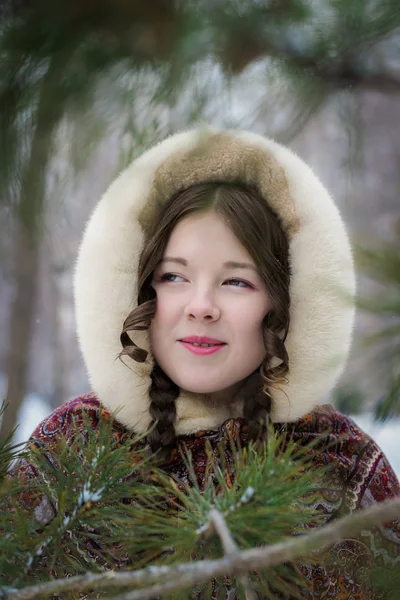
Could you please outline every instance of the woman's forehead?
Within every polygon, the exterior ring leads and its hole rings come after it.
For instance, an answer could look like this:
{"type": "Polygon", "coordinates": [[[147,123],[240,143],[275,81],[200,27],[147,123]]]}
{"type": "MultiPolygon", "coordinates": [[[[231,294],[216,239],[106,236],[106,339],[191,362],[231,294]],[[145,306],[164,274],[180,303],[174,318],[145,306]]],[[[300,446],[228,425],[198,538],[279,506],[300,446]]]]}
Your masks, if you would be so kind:
{"type": "Polygon", "coordinates": [[[170,258],[176,259],[181,263],[193,261],[203,256],[217,259],[228,268],[234,267],[238,268],[239,264],[245,268],[255,268],[254,262],[246,249],[234,234],[223,218],[214,213],[188,216],[176,225],[169,238],[163,257],[163,262],[170,258]]]}

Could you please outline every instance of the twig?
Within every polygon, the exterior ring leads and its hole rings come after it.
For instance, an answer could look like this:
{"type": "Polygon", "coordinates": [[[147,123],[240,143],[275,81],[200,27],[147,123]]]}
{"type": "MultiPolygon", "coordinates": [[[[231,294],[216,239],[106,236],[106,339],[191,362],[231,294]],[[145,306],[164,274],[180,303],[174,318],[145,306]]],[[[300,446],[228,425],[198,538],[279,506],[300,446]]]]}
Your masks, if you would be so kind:
{"type": "Polygon", "coordinates": [[[138,571],[117,573],[113,571],[102,574],[88,573],[84,575],[27,587],[19,591],[6,595],[7,600],[32,600],[40,596],[69,591],[129,586],[148,585],[152,586],[115,597],[114,600],[148,600],[162,593],[185,588],[200,582],[206,582],[215,577],[244,574],[251,570],[271,567],[275,565],[296,560],[312,552],[323,550],[337,542],[358,534],[361,530],[375,527],[380,524],[400,517],[400,497],[374,505],[347,516],[307,534],[270,546],[246,550],[215,560],[206,560],[169,567],[165,566],[147,568],[138,571]]]}
{"type": "MultiPolygon", "coordinates": [[[[212,509],[209,514],[209,520],[221,540],[226,557],[236,555],[239,551],[223,516],[218,510],[212,509]]],[[[239,578],[244,588],[246,600],[256,600],[256,596],[252,587],[250,578],[244,575],[239,578]]]]}
{"type": "Polygon", "coordinates": [[[209,520],[221,540],[225,554],[228,555],[232,555],[237,553],[238,549],[236,544],[227,525],[225,520],[220,512],[216,509],[212,509],[209,513],[209,520]]]}

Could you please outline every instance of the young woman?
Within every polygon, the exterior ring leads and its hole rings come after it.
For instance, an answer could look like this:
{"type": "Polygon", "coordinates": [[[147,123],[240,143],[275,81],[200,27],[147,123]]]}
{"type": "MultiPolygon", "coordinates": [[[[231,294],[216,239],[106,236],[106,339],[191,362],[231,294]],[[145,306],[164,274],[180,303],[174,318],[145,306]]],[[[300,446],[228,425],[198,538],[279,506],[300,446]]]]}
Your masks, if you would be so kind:
{"type": "MultiPolygon", "coordinates": [[[[352,255],[344,225],[333,201],[310,169],[290,151],[272,141],[247,132],[215,130],[208,128],[173,135],[140,157],[117,178],[96,207],[83,236],[75,277],[77,332],[94,392],[63,404],[35,429],[30,444],[49,454],[61,434],[73,440],[78,425],[84,433],[88,418],[92,426],[116,413],[114,435],[124,431],[144,433],[153,425],[146,443],[164,457],[164,469],[184,480],[189,476],[178,451],[183,445],[192,451],[194,467],[201,482],[206,442],[216,448],[220,440],[233,432],[245,444],[262,436],[269,421],[303,445],[314,439],[314,464],[331,466],[330,475],[315,504],[324,509],[326,521],[400,494],[399,484],[382,451],[352,421],[325,402],[343,370],[350,344],[354,310],[351,301],[355,286],[352,255]]],[[[341,542],[332,550],[340,556],[334,565],[302,568],[311,586],[307,598],[374,599],[368,585],[354,579],[354,569],[392,565],[399,558],[400,540],[399,523],[391,523],[373,532],[364,531],[360,539],[341,542]]],[[[41,512],[53,516],[58,508],[47,501],[41,512]]],[[[19,468],[40,478],[39,469],[24,464],[19,468]]]]}

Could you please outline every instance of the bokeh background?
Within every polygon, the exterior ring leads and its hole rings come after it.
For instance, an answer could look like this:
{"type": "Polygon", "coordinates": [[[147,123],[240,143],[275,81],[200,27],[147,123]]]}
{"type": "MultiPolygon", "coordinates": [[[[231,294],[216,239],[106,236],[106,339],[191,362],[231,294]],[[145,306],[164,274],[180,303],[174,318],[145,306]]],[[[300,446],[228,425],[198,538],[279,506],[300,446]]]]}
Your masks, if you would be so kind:
{"type": "Polygon", "coordinates": [[[288,145],[309,163],[335,198],[346,221],[355,252],[358,282],[358,308],[354,342],[347,370],[330,398],[343,412],[350,414],[378,441],[400,475],[400,54],[400,7],[397,0],[308,0],[230,0],[180,1],[97,0],[0,0],[0,334],[0,396],[9,402],[0,429],[3,438],[18,424],[17,440],[25,440],[41,419],[63,402],[90,389],[75,334],[72,280],[77,249],[88,215],[116,174],[148,146],[179,130],[206,122],[218,126],[250,129],[288,145]]]}

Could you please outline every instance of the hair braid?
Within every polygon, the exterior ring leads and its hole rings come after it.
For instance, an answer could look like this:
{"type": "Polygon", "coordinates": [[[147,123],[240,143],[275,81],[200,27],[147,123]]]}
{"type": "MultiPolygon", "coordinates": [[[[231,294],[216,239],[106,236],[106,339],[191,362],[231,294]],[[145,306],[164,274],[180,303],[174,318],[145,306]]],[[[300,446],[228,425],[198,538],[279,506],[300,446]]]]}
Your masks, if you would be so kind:
{"type": "MultiPolygon", "coordinates": [[[[288,365],[289,359],[282,335],[282,328],[280,320],[277,314],[272,310],[264,319],[263,339],[266,352],[265,357],[258,370],[249,377],[243,390],[244,398],[243,416],[248,420],[248,431],[249,439],[255,441],[263,438],[268,423],[270,419],[270,414],[272,406],[272,401],[270,389],[279,387],[280,383],[285,381],[288,370],[288,365]],[[272,367],[271,362],[274,357],[281,361],[279,365],[272,367]]],[[[288,323],[290,318],[286,317],[288,323]]]]}
{"type": "Polygon", "coordinates": [[[173,382],[163,371],[158,364],[155,364],[152,370],[151,376],[151,384],[149,394],[151,401],[149,411],[152,418],[151,426],[154,427],[147,437],[149,443],[152,451],[154,452],[161,448],[167,449],[175,441],[175,432],[174,423],[176,415],[176,408],[175,401],[178,397],[180,392],[178,385],[173,382]]]}
{"type": "Polygon", "coordinates": [[[263,390],[263,386],[258,369],[248,379],[242,391],[244,395],[243,412],[243,416],[248,422],[248,431],[249,441],[255,441],[263,438],[265,433],[266,428],[269,421],[269,416],[271,409],[271,399],[263,390]]]}

